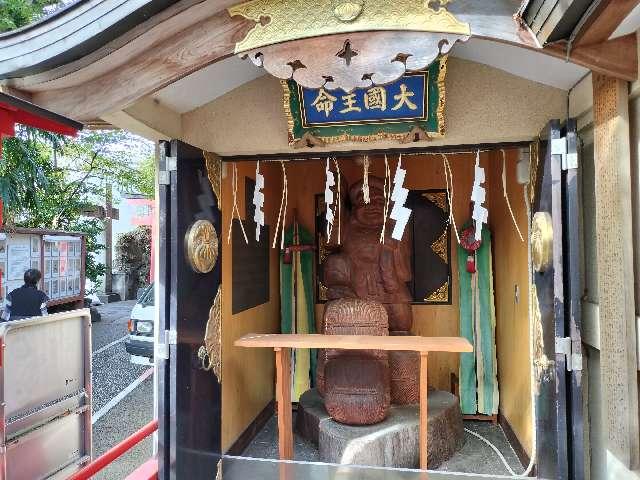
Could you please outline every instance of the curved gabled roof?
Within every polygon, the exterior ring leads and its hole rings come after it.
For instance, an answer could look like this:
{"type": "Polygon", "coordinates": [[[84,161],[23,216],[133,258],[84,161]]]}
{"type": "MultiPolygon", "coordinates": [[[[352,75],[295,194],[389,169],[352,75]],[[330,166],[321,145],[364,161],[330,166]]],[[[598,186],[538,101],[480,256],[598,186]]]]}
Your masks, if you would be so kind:
{"type": "Polygon", "coordinates": [[[33,75],[79,59],[96,50],[176,2],[176,0],[79,0],[71,4],[37,22],[20,29],[0,34],[0,79],[33,75]]]}
{"type": "MultiPolygon", "coordinates": [[[[243,0],[77,0],[76,2],[37,23],[16,31],[0,35],[0,83],[21,92],[35,104],[83,121],[94,121],[109,113],[123,110],[149,95],[167,96],[165,88],[194,73],[205,85],[212,80],[207,69],[199,78],[196,73],[234,54],[237,42],[255,25],[252,20],[230,15],[225,9],[243,0]]],[[[530,49],[567,60],[567,46],[563,43],[540,48],[541,39],[531,30],[538,22],[550,27],[542,11],[552,12],[557,0],[537,0],[523,3],[519,0],[455,0],[446,8],[460,20],[471,24],[471,38],[487,41],[488,48],[482,48],[483,43],[460,50],[461,56],[497,66],[527,78],[544,76],[544,83],[565,87],[574,75],[568,67],[555,74],[549,69],[539,68],[538,53],[529,57],[530,49]],[[505,47],[494,42],[510,44],[513,55],[504,55],[505,47]],[[537,7],[535,21],[529,20],[533,7],[537,7]]],[[[594,60],[591,49],[572,49],[569,61],[624,79],[637,78],[637,61],[635,35],[631,46],[630,35],[612,44],[605,53],[594,60]]],[[[562,6],[590,3],[594,0],[567,0],[562,6]]],[[[183,101],[175,106],[180,110],[189,109],[183,101]]],[[[179,88],[180,95],[188,94],[179,88]]]]}

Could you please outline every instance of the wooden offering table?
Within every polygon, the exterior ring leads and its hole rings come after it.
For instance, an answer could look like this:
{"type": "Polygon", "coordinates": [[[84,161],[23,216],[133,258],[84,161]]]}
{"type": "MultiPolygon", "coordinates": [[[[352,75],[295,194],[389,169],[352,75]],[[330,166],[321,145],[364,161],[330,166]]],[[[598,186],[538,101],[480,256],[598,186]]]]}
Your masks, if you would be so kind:
{"type": "Polygon", "coordinates": [[[237,340],[235,346],[251,348],[273,348],[276,355],[276,397],[278,408],[279,453],[281,460],[293,460],[293,442],[290,367],[290,348],[366,350],[411,351],[419,352],[420,357],[420,469],[427,470],[427,422],[428,416],[427,405],[427,358],[429,352],[472,352],[473,348],[469,341],[460,337],[382,336],[352,335],[292,334],[248,334],[237,340]]]}

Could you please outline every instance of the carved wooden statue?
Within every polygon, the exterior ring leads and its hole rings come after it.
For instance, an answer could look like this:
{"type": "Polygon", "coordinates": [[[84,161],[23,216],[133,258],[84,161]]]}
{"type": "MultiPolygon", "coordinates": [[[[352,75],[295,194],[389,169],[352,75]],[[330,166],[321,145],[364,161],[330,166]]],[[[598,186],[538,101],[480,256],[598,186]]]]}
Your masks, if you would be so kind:
{"type": "Polygon", "coordinates": [[[407,233],[403,241],[399,242],[391,238],[392,225],[387,225],[384,244],[379,243],[384,217],[384,181],[380,178],[369,176],[370,203],[365,203],[362,190],[363,180],[357,182],[348,190],[352,208],[351,213],[344,226],[343,245],[341,252],[329,255],[324,264],[324,283],[328,288],[327,298],[331,300],[341,298],[358,298],[372,300],[383,303],[388,315],[390,334],[407,334],[412,327],[411,295],[406,283],[411,280],[410,253],[407,233]]]}
{"type": "MultiPolygon", "coordinates": [[[[324,264],[324,283],[328,288],[323,329],[324,334],[408,335],[412,326],[411,296],[407,283],[411,278],[409,239],[407,234],[401,243],[390,237],[393,225],[387,225],[384,243],[379,242],[384,219],[384,183],[382,179],[370,176],[368,181],[370,202],[365,204],[362,188],[363,181],[356,182],[349,190],[351,213],[343,225],[344,231],[341,251],[328,256],[324,264]]],[[[393,404],[410,404],[419,402],[419,357],[413,352],[371,352],[367,354],[344,353],[339,356],[329,351],[320,352],[318,367],[319,392],[325,396],[325,405],[329,414],[338,421],[353,425],[377,423],[386,417],[390,399],[393,404]]]]}

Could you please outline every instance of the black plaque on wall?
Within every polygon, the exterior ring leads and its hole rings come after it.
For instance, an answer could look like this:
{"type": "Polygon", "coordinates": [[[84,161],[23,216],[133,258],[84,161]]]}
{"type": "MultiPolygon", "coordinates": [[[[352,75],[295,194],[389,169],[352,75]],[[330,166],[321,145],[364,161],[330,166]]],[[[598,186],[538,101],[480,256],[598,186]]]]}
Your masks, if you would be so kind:
{"type": "Polygon", "coordinates": [[[451,304],[451,250],[449,216],[449,205],[446,190],[441,189],[435,190],[411,190],[406,204],[412,209],[410,225],[412,233],[412,274],[411,288],[414,304],[451,304]]]}
{"type": "Polygon", "coordinates": [[[268,302],[270,294],[269,283],[269,229],[267,224],[261,229],[260,242],[256,241],[255,231],[256,227],[254,216],[253,195],[255,187],[255,181],[249,178],[245,178],[245,220],[243,220],[244,228],[247,235],[248,243],[246,243],[239,221],[234,219],[232,229],[232,313],[235,314],[268,302]]]}

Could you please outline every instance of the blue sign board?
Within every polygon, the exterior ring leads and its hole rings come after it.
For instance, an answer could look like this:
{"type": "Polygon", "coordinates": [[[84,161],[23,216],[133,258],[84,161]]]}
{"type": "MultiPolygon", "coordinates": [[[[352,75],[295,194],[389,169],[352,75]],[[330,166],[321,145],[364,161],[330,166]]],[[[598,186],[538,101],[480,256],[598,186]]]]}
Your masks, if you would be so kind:
{"type": "Polygon", "coordinates": [[[317,137],[328,143],[347,141],[374,141],[382,139],[405,139],[407,134],[416,127],[431,136],[443,136],[445,131],[444,115],[445,97],[445,79],[447,60],[446,55],[435,61],[424,71],[407,73],[396,81],[386,85],[376,85],[347,92],[341,89],[329,90],[325,88],[315,89],[303,88],[292,80],[283,81],[284,97],[284,108],[288,123],[288,135],[290,145],[294,145],[307,134],[317,137]]]}
{"type": "Polygon", "coordinates": [[[395,82],[384,86],[374,86],[367,88],[358,88],[349,93],[342,90],[309,89],[298,86],[301,92],[302,122],[304,128],[321,126],[398,121],[417,120],[426,120],[428,109],[428,93],[425,88],[428,82],[428,72],[420,72],[413,74],[407,74],[395,82]]]}

